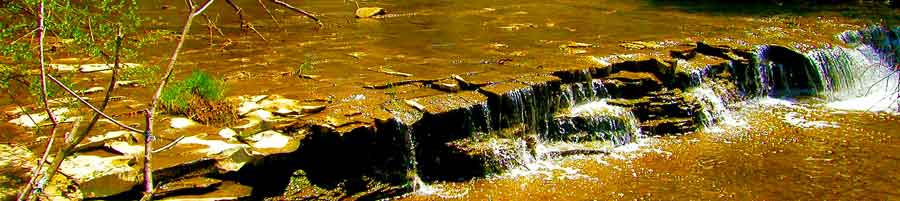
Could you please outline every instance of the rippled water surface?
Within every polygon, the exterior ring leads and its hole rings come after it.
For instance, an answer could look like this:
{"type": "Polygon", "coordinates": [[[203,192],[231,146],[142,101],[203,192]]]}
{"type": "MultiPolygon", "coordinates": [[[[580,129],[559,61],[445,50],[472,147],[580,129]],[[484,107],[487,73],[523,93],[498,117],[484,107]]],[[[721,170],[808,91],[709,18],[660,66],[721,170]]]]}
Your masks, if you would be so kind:
{"type": "MultiPolygon", "coordinates": [[[[355,96],[364,99],[352,108],[366,114],[381,107],[387,98],[411,98],[445,93],[425,87],[398,88],[390,97],[383,90],[366,90],[363,86],[401,80],[446,78],[452,75],[474,75],[478,79],[494,81],[531,73],[545,73],[551,70],[596,65],[592,57],[614,54],[644,53],[665,54],[670,49],[683,49],[698,41],[715,41],[738,45],[778,44],[804,50],[838,43],[834,36],[842,31],[858,29],[864,23],[840,13],[849,8],[807,9],[772,8],[760,9],[743,5],[698,5],[668,1],[636,0],[632,1],[600,0],[593,1],[559,0],[524,1],[502,0],[483,1],[417,0],[359,1],[360,5],[385,7],[390,15],[379,19],[359,19],[352,17],[356,6],[351,1],[331,0],[289,1],[316,14],[325,22],[322,26],[282,8],[269,4],[279,23],[275,24],[253,0],[240,0],[247,18],[260,32],[262,37],[239,27],[237,19],[227,5],[218,1],[209,11],[210,20],[218,22],[224,37],[207,28],[205,18],[197,21],[179,61],[179,77],[196,68],[226,78],[230,95],[277,94],[300,100],[340,100],[355,96]],[[313,66],[306,74],[316,75],[317,79],[302,79],[292,75],[304,62],[313,66]],[[650,42],[660,47],[629,49],[621,44],[634,41],[650,42]],[[411,74],[407,77],[385,74],[384,69],[411,74]]],[[[818,106],[780,102],[752,101],[730,107],[731,113],[748,123],[723,126],[680,136],[650,137],[620,148],[612,154],[567,157],[540,161],[501,175],[463,182],[441,182],[429,184],[418,192],[399,199],[412,200],[455,199],[464,200],[750,200],[900,200],[900,156],[900,118],[895,114],[839,111],[818,106]]],[[[183,23],[185,9],[181,0],[142,0],[142,14],[153,17],[145,25],[175,33],[183,23]]],[[[142,50],[144,61],[126,61],[162,65],[174,47],[175,34],[164,34],[158,45],[142,50]]],[[[9,134],[0,136],[5,142],[34,141],[23,129],[0,122],[0,130],[9,134]]],[[[148,99],[149,88],[133,88],[115,92],[142,102],[148,99]]],[[[78,85],[96,85],[106,78],[98,78],[78,85]]],[[[113,112],[129,112],[121,105],[114,105],[113,112]]],[[[32,148],[38,151],[40,143],[33,143],[32,148]]]]}
{"type": "Polygon", "coordinates": [[[523,170],[469,182],[433,184],[428,190],[406,198],[406,200],[458,199],[465,200],[729,200],[900,200],[900,174],[896,170],[900,165],[896,150],[900,147],[900,119],[896,115],[838,111],[807,105],[781,103],[777,104],[758,103],[742,105],[739,114],[748,121],[748,125],[737,127],[724,127],[715,131],[646,139],[638,143],[640,148],[625,147],[610,155],[577,157],[545,161],[523,170]]]}
{"type": "MultiPolygon", "coordinates": [[[[816,9],[794,13],[780,7],[760,6],[739,12],[722,5],[710,7],[700,4],[648,0],[632,1],[603,0],[599,1],[504,1],[360,1],[360,6],[384,7],[389,15],[379,19],[358,19],[353,16],[356,5],[350,1],[314,0],[293,3],[314,13],[324,22],[324,26],[275,5],[268,5],[280,23],[275,24],[253,0],[237,1],[244,9],[246,16],[266,40],[246,29],[242,32],[230,8],[222,1],[210,8],[210,19],[218,24],[225,34],[224,38],[205,26],[205,19],[198,19],[180,60],[183,72],[196,68],[226,76],[234,94],[253,94],[276,93],[289,96],[316,97],[346,97],[359,92],[360,86],[406,79],[432,79],[464,74],[476,75],[493,80],[501,80],[513,76],[556,69],[595,65],[590,56],[660,51],[666,48],[677,48],[699,41],[726,41],[737,44],[781,44],[805,48],[836,42],[834,35],[842,31],[857,28],[860,23],[839,13],[842,8],[816,9]],[[320,79],[298,79],[285,74],[296,70],[303,63],[313,64],[308,74],[317,75],[320,79]],[[653,48],[633,49],[619,45],[631,41],[641,41],[659,45],[653,48]],[[409,78],[377,72],[384,69],[411,74],[409,78]],[[583,43],[578,48],[565,48],[572,43],[583,43]]],[[[181,1],[146,1],[143,13],[153,17],[147,25],[177,31],[183,23],[184,7],[181,1]]],[[[151,56],[148,62],[161,64],[170,53],[174,37],[165,37],[163,43],[144,52],[151,56]]],[[[401,96],[419,96],[433,92],[419,90],[410,92],[402,91],[401,96]]]]}

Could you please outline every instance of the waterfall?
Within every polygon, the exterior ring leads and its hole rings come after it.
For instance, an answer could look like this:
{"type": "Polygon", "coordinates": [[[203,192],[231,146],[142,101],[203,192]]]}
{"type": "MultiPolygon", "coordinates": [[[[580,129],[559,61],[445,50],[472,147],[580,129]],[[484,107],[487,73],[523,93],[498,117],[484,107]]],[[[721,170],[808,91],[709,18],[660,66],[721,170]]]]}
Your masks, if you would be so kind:
{"type": "Polygon", "coordinates": [[[837,36],[844,44],[811,50],[805,53],[800,53],[785,47],[774,45],[766,45],[757,47],[755,60],[757,65],[754,74],[759,78],[747,80],[759,83],[750,85],[762,86],[754,91],[748,91],[747,94],[756,94],[778,98],[788,98],[808,96],[817,96],[823,98],[829,107],[853,110],[888,111],[897,111],[900,107],[898,92],[900,88],[900,75],[898,75],[898,61],[900,53],[900,27],[889,30],[883,27],[870,27],[865,29],[845,32],[837,36]]]}
{"type": "Polygon", "coordinates": [[[701,112],[701,117],[704,128],[709,129],[717,130],[719,125],[723,125],[739,127],[748,125],[747,123],[737,116],[730,110],[726,106],[721,96],[717,94],[710,87],[703,85],[690,89],[688,92],[693,96],[699,100],[702,107],[701,112]]]}
{"type": "Polygon", "coordinates": [[[757,48],[757,57],[759,81],[763,86],[759,94],[763,94],[774,97],[785,97],[814,95],[820,92],[824,87],[820,76],[819,69],[804,55],[788,48],[775,45],[764,45],[757,48]]]}
{"type": "Polygon", "coordinates": [[[632,136],[639,136],[641,132],[639,126],[639,122],[633,113],[628,109],[607,104],[605,100],[600,100],[573,107],[569,114],[574,117],[583,117],[584,122],[574,122],[582,125],[578,126],[582,132],[586,132],[593,133],[602,139],[610,140],[615,145],[623,145],[632,141],[632,136]]]}
{"type": "Polygon", "coordinates": [[[593,101],[597,101],[602,98],[607,98],[608,94],[607,90],[603,85],[601,80],[597,79],[591,79],[590,81],[574,83],[570,84],[565,84],[561,86],[562,90],[560,107],[566,108],[574,106],[578,104],[593,101]]]}
{"type": "Polygon", "coordinates": [[[853,31],[847,31],[837,36],[851,48],[838,47],[814,51],[809,54],[822,69],[827,69],[834,81],[832,89],[826,94],[829,102],[826,106],[839,109],[877,111],[900,111],[900,73],[900,37],[900,26],[890,30],[883,27],[870,27],[865,29],[853,31]]]}

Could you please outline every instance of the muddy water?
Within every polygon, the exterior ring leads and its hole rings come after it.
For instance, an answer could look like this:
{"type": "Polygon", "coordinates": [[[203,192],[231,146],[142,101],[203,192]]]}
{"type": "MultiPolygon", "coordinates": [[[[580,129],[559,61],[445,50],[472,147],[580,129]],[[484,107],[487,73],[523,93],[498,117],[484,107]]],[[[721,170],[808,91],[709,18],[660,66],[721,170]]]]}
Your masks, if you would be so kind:
{"type": "MultiPolygon", "coordinates": [[[[460,75],[473,74],[495,81],[518,75],[568,67],[595,64],[587,57],[640,52],[660,52],[651,48],[639,50],[621,47],[620,42],[643,41],[659,44],[659,48],[674,47],[702,40],[725,40],[740,44],[782,44],[799,47],[820,46],[834,41],[833,34],[856,27],[858,23],[833,11],[809,11],[807,18],[772,11],[780,8],[767,7],[754,14],[736,13],[698,12],[684,8],[695,5],[658,3],[654,1],[421,1],[362,1],[359,5],[385,7],[389,15],[379,19],[357,19],[352,16],[356,6],[350,2],[327,0],[311,0],[296,4],[318,15],[326,25],[320,27],[310,20],[273,5],[268,5],[280,22],[276,25],[254,1],[239,1],[249,19],[268,41],[263,40],[251,31],[241,32],[236,19],[226,4],[214,4],[209,13],[232,42],[226,46],[226,39],[213,32],[211,39],[203,19],[198,20],[181,59],[182,71],[198,68],[229,78],[233,94],[255,94],[278,93],[291,97],[342,98],[355,94],[379,97],[378,93],[360,90],[361,86],[407,79],[425,79],[444,78],[454,74],[460,75]],[[306,74],[321,76],[317,79],[301,79],[287,75],[306,62],[314,65],[306,74]],[[384,69],[412,74],[410,78],[377,72],[384,69]],[[560,48],[574,42],[589,44],[578,48],[560,48]]],[[[156,17],[147,25],[176,31],[183,23],[183,7],[181,1],[147,1],[143,13],[156,17]]],[[[171,49],[166,42],[145,51],[149,56],[148,62],[162,64],[171,49]]],[[[428,90],[400,90],[401,98],[434,94],[428,90]]]]}
{"type": "Polygon", "coordinates": [[[607,156],[586,156],[545,161],[522,170],[490,178],[458,183],[440,183],[404,199],[409,200],[457,199],[462,200],[818,200],[900,200],[897,166],[900,167],[900,159],[895,154],[900,145],[900,118],[894,115],[838,111],[807,105],[754,103],[741,106],[742,110],[736,113],[750,123],[739,127],[724,127],[686,135],[646,139],[640,143],[640,148],[627,147],[607,156]]]}
{"type": "MultiPolygon", "coordinates": [[[[763,9],[756,13],[722,11],[689,4],[602,0],[596,1],[397,1],[359,2],[363,6],[386,7],[390,16],[378,19],[357,19],[352,16],[356,5],[350,2],[331,0],[295,1],[296,5],[317,14],[326,23],[323,27],[274,5],[269,5],[281,24],[274,24],[253,0],[238,1],[266,41],[249,31],[242,32],[228,6],[219,1],[208,13],[224,32],[225,38],[209,31],[199,19],[179,60],[179,77],[196,68],[227,78],[231,95],[280,94],[293,99],[328,99],[366,113],[375,109],[388,98],[409,98],[444,93],[424,87],[403,87],[393,91],[367,90],[363,86],[401,80],[445,78],[451,75],[472,75],[484,80],[499,81],[520,75],[576,66],[595,65],[589,56],[663,51],[702,40],[724,41],[735,44],[781,44],[802,49],[824,46],[835,41],[834,34],[860,27],[861,22],[844,17],[832,9],[803,11],[803,16],[763,9]],[[618,45],[630,41],[643,41],[659,44],[660,48],[630,49],[618,45]],[[319,76],[315,79],[303,79],[290,75],[304,62],[313,66],[307,74],[319,76]],[[378,72],[385,69],[412,74],[409,78],[378,72]],[[575,48],[563,47],[574,42],[590,44],[575,48]],[[359,102],[341,101],[350,99],[365,99],[359,102]]],[[[459,183],[438,183],[406,199],[425,200],[442,198],[524,200],[549,199],[689,199],[784,200],[825,198],[898,199],[896,166],[898,159],[891,154],[898,146],[896,130],[900,128],[897,116],[865,113],[838,113],[824,109],[750,104],[741,114],[750,122],[748,128],[724,128],[727,133],[703,132],[682,136],[643,140],[646,144],[633,151],[618,153],[611,156],[584,156],[544,161],[505,175],[459,183]],[[806,120],[833,122],[838,128],[802,128],[784,122],[789,114],[793,117],[803,116],[806,120]]],[[[183,23],[184,7],[180,1],[152,0],[143,2],[143,14],[153,16],[147,28],[177,31],[183,23]]],[[[157,46],[143,50],[143,61],[128,61],[162,65],[174,45],[174,34],[165,34],[157,46]]],[[[141,102],[147,101],[149,88],[130,88],[116,93],[141,102]]],[[[96,80],[79,83],[85,87],[104,83],[102,76],[96,80]]],[[[27,132],[4,124],[0,131],[27,132]]],[[[114,103],[114,112],[128,112],[121,103],[114,103]]],[[[176,133],[162,133],[163,138],[176,133]]],[[[139,123],[139,118],[127,119],[139,123]]],[[[39,142],[32,149],[39,150],[39,142]]]]}

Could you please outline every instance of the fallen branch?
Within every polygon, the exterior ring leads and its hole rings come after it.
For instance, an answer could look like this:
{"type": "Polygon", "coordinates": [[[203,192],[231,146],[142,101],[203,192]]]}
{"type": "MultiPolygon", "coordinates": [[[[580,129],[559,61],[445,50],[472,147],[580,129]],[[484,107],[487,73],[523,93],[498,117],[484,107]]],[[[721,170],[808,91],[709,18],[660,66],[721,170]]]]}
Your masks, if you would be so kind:
{"type": "Polygon", "coordinates": [[[394,87],[399,86],[417,83],[428,84],[430,84],[440,80],[441,79],[422,79],[420,80],[405,80],[376,85],[371,85],[363,86],[363,88],[372,89],[385,89],[394,87]]]}
{"type": "Polygon", "coordinates": [[[412,77],[413,75],[414,74],[405,73],[392,70],[383,68],[379,68],[378,70],[372,69],[368,69],[368,70],[376,72],[384,73],[385,74],[398,76],[407,77],[412,77]]]}
{"type": "Polygon", "coordinates": [[[302,14],[318,23],[319,26],[323,26],[323,23],[317,18],[310,13],[306,11],[295,7],[285,2],[278,0],[269,0],[272,2],[299,13],[302,14]]]}
{"type": "Polygon", "coordinates": [[[262,0],[257,0],[258,4],[264,9],[268,16],[272,17],[271,18],[280,29],[281,25],[276,18],[270,11],[267,7],[263,2],[262,0]]]}
{"type": "Polygon", "coordinates": [[[229,39],[218,26],[216,26],[214,22],[210,19],[208,15],[204,13],[203,16],[206,20],[207,22],[207,26],[209,30],[210,34],[210,44],[213,44],[213,40],[212,31],[213,30],[217,31],[220,36],[225,39],[226,43],[226,46],[232,43],[232,40],[229,39]]]}

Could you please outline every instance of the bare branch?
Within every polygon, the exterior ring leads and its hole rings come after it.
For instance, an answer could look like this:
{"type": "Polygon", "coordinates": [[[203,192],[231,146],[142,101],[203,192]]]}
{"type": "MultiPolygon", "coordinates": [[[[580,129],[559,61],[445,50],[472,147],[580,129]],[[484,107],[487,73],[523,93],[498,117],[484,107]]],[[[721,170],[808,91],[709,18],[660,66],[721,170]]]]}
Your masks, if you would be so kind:
{"type": "Polygon", "coordinates": [[[47,76],[55,83],[62,88],[71,95],[75,97],[80,102],[91,109],[102,117],[123,128],[130,131],[137,132],[145,132],[142,130],[136,129],[132,127],[128,126],[109,116],[94,106],[78,95],[73,91],[57,79],[51,75],[47,76]]]}
{"type": "Polygon", "coordinates": [[[22,39],[23,38],[27,37],[28,36],[32,36],[30,35],[38,30],[38,28],[34,28],[36,29],[33,29],[29,32],[16,39],[9,43],[10,45],[15,43],[22,39]]]}
{"type": "MultiPolygon", "coordinates": [[[[60,149],[49,167],[48,167],[40,178],[42,182],[32,185],[26,186],[23,194],[26,193],[32,193],[32,187],[38,190],[44,185],[56,174],[59,167],[64,159],[75,150],[78,142],[82,141],[93,128],[99,119],[103,115],[102,111],[107,107],[116,85],[115,84],[117,77],[118,70],[120,66],[120,54],[121,44],[124,39],[124,37],[119,30],[116,40],[116,46],[114,58],[114,63],[109,87],[107,91],[103,102],[100,107],[100,112],[95,114],[86,128],[72,137],[70,142],[60,149]]],[[[78,96],[73,94],[72,91],[50,76],[51,80],[55,81],[70,94],[80,99],[84,103],[88,103],[78,96]]],[[[77,124],[73,128],[73,130],[78,127],[77,124]]],[[[38,179],[38,177],[34,177],[34,179],[38,179]]],[[[96,108],[91,108],[97,111],[96,108]]],[[[89,106],[93,105],[87,104],[89,106]]]]}
{"type": "Polygon", "coordinates": [[[152,114],[149,110],[145,113],[146,121],[146,128],[144,134],[144,160],[143,169],[144,181],[145,189],[144,194],[141,200],[151,200],[154,190],[154,186],[153,182],[151,160],[152,152],[152,148],[151,144],[154,139],[152,132],[153,112],[152,114]]]}
{"type": "Polygon", "coordinates": [[[258,4],[265,10],[268,16],[270,16],[275,23],[280,29],[281,27],[281,25],[276,18],[270,11],[267,7],[263,2],[262,0],[257,0],[258,4]]]}
{"type": "MultiPolygon", "coordinates": [[[[37,28],[39,44],[40,79],[41,91],[41,97],[45,111],[52,124],[52,126],[49,133],[50,135],[41,158],[37,163],[33,171],[38,172],[43,168],[43,164],[51,150],[55,137],[55,132],[58,125],[58,122],[49,105],[47,92],[46,79],[49,76],[45,67],[44,42],[45,31],[44,20],[44,15],[45,9],[43,0],[41,0],[39,5],[38,22],[38,28],[37,28]]],[[[34,174],[28,185],[21,193],[18,199],[19,200],[36,198],[30,187],[38,180],[33,178],[38,174],[34,174]]],[[[40,192],[42,188],[37,188],[36,191],[40,192]]]]}
{"type": "Polygon", "coordinates": [[[285,2],[278,0],[269,0],[272,2],[277,4],[294,11],[304,15],[312,19],[318,23],[321,27],[323,25],[321,21],[316,17],[310,13],[306,11],[295,7],[285,2]]]}
{"type": "Polygon", "coordinates": [[[236,5],[233,1],[234,0],[225,0],[235,11],[236,13],[234,14],[238,15],[241,25],[240,25],[243,30],[244,26],[248,28],[258,35],[262,40],[267,41],[267,39],[257,30],[256,30],[254,25],[244,19],[243,13],[243,9],[236,5]]]}
{"type": "Polygon", "coordinates": [[[213,37],[211,32],[212,30],[216,30],[220,36],[225,39],[226,42],[226,47],[227,45],[227,44],[231,44],[232,42],[216,24],[216,22],[213,22],[208,15],[204,13],[204,14],[201,15],[206,19],[207,23],[208,29],[210,29],[210,44],[214,43],[213,42],[213,37]]]}
{"type": "Polygon", "coordinates": [[[167,150],[173,147],[186,137],[182,136],[179,136],[179,137],[175,139],[175,140],[164,146],[152,151],[152,153],[159,153],[167,150]]]}
{"type": "MultiPolygon", "coordinates": [[[[155,112],[155,108],[157,107],[158,101],[162,91],[170,79],[173,73],[176,61],[181,50],[184,44],[184,42],[191,27],[193,18],[204,11],[208,6],[214,2],[214,0],[208,0],[203,7],[195,11],[189,14],[185,23],[181,36],[171,57],[170,56],[170,61],[167,67],[166,73],[160,82],[160,83],[151,100],[150,109],[148,112],[152,113],[155,112]]],[[[194,8],[191,4],[189,7],[194,8]]]]}
{"type": "Polygon", "coordinates": [[[155,92],[151,100],[151,104],[145,113],[146,119],[146,129],[144,132],[145,138],[144,171],[144,175],[145,191],[142,200],[148,200],[152,199],[153,189],[154,191],[151,168],[152,170],[151,161],[152,149],[150,144],[153,139],[153,126],[152,126],[155,110],[158,106],[160,94],[172,76],[179,52],[183,46],[191,27],[194,17],[203,13],[215,0],[209,0],[202,6],[196,10],[193,10],[193,4],[188,0],[188,5],[191,9],[191,12],[187,17],[181,36],[171,57],[165,74],[155,92]]]}

